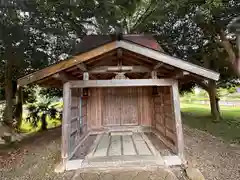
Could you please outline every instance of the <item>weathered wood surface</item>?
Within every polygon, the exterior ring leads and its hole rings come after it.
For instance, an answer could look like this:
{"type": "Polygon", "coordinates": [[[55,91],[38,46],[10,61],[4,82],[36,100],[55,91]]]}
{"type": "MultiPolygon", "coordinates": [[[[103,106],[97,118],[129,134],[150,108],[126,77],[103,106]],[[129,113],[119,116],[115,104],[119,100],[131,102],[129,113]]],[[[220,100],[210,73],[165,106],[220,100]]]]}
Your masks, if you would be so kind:
{"type": "Polygon", "coordinates": [[[145,126],[150,126],[152,125],[153,115],[152,111],[153,109],[152,92],[152,87],[141,87],[143,88],[138,88],[138,100],[137,104],[138,106],[138,110],[139,116],[138,114],[139,123],[140,125],[145,126]]]}
{"type": "Polygon", "coordinates": [[[23,86],[37,81],[54,74],[64,70],[68,68],[93,58],[99,56],[100,56],[112,50],[116,49],[116,42],[112,42],[105,45],[103,45],[87,52],[86,52],[74,57],[67,60],[65,60],[53,65],[38,71],[23,77],[23,78],[18,79],[18,84],[23,86]]]}
{"type": "Polygon", "coordinates": [[[137,88],[117,88],[119,92],[119,95],[117,94],[118,97],[120,94],[120,113],[121,115],[120,122],[121,120],[120,125],[138,125],[138,116],[139,112],[137,108],[137,98],[138,100],[137,88]]]}
{"type": "Polygon", "coordinates": [[[172,81],[171,79],[113,79],[109,80],[91,80],[85,81],[81,80],[75,81],[69,81],[70,84],[72,88],[78,88],[97,87],[128,87],[147,86],[171,86],[173,82],[172,81]]]}
{"type": "Polygon", "coordinates": [[[103,106],[102,117],[103,117],[102,121],[104,126],[108,126],[121,125],[121,111],[122,103],[121,105],[122,96],[119,94],[121,90],[116,88],[104,88],[99,90],[103,91],[102,92],[103,100],[103,106]]]}
{"type": "Polygon", "coordinates": [[[63,101],[64,105],[63,112],[62,132],[62,146],[61,151],[62,149],[61,155],[63,160],[63,164],[65,165],[67,160],[69,157],[69,136],[70,132],[69,123],[71,107],[71,93],[69,83],[65,83],[63,89],[63,101]]]}
{"type": "Polygon", "coordinates": [[[136,153],[136,152],[133,142],[132,137],[129,135],[125,135],[123,136],[122,137],[122,144],[123,154],[126,155],[135,155],[136,153]]]}
{"type": "Polygon", "coordinates": [[[136,44],[124,41],[119,41],[118,43],[117,41],[117,46],[121,47],[134,53],[147,57],[151,58],[166,64],[188,71],[194,74],[196,74],[202,76],[206,78],[212,79],[217,81],[219,78],[219,73],[217,73],[208,69],[202,67],[185,61],[156,51],[136,44]]]}
{"type": "Polygon", "coordinates": [[[116,156],[126,156],[133,155],[146,156],[144,155],[153,156],[158,156],[160,155],[150,141],[147,136],[146,136],[142,133],[134,133],[131,135],[122,133],[122,134],[115,135],[111,135],[111,133],[105,133],[103,134],[99,134],[91,148],[87,156],[89,158],[93,157],[116,156]]]}
{"type": "Polygon", "coordinates": [[[102,126],[102,112],[103,114],[102,110],[103,106],[102,102],[103,102],[102,90],[99,88],[90,88],[89,91],[89,95],[87,103],[87,107],[88,111],[87,110],[88,128],[89,130],[96,129],[100,129],[102,126]]]}
{"type": "Polygon", "coordinates": [[[174,113],[172,97],[170,89],[170,87],[158,87],[158,94],[154,96],[153,100],[154,102],[154,119],[156,131],[158,131],[158,135],[161,136],[161,140],[167,145],[173,149],[175,149],[177,143],[176,126],[176,125],[174,117],[174,113]]]}
{"type": "MultiPolygon", "coordinates": [[[[88,154],[87,153],[84,159],[86,159],[77,167],[81,168],[88,167],[107,167],[112,166],[110,167],[121,165],[136,166],[139,162],[142,166],[151,165],[149,164],[155,165],[159,165],[170,164],[179,165],[183,162],[179,161],[174,161],[175,155],[171,153],[163,143],[156,137],[153,140],[151,136],[141,133],[134,133],[130,134],[122,132],[117,134],[113,133],[106,133],[106,132],[102,134],[98,134],[93,144],[89,149],[88,154]],[[144,146],[142,142],[146,143],[144,146]],[[138,146],[135,145],[138,144],[138,146]]],[[[73,157],[77,157],[77,153],[76,155],[73,157]]]]}
{"type": "Polygon", "coordinates": [[[180,108],[180,102],[178,86],[178,82],[176,81],[173,85],[171,90],[172,96],[174,98],[172,98],[174,114],[176,126],[177,139],[177,143],[178,155],[183,161],[185,160],[184,157],[184,146],[183,135],[182,124],[180,108]]]}
{"type": "Polygon", "coordinates": [[[108,152],[109,144],[111,140],[110,138],[112,137],[107,134],[104,134],[101,139],[98,145],[97,146],[97,147],[93,156],[96,157],[98,157],[107,156],[108,152]]]}
{"type": "Polygon", "coordinates": [[[108,152],[107,155],[110,156],[118,156],[122,155],[122,139],[120,138],[123,138],[119,135],[114,135],[116,136],[111,136],[111,140],[109,146],[108,152]]]}
{"type": "MultiPolygon", "coordinates": [[[[107,57],[104,57],[108,59],[112,51],[118,48],[121,48],[128,51],[128,54],[132,54],[133,58],[135,55],[135,59],[140,59],[140,56],[146,62],[152,63],[154,60],[164,64],[184,70],[196,75],[210,79],[217,80],[219,79],[219,73],[214,72],[212,71],[196,65],[165,54],[159,52],[142,46],[137,44],[124,41],[114,41],[116,42],[111,42],[84,53],[53,65],[18,79],[18,84],[22,86],[32,83],[37,82],[40,80],[47,78],[58,72],[64,71],[74,66],[83,66],[82,63],[88,61],[88,62],[97,61],[92,59],[103,59],[104,54],[107,57]]],[[[87,71],[87,66],[86,68],[80,67],[81,71],[87,71]]],[[[152,69],[157,69],[162,64],[158,64],[152,69]]],[[[126,58],[124,54],[123,57],[126,58]]]]}
{"type": "Polygon", "coordinates": [[[150,87],[124,87],[120,88],[89,88],[88,106],[87,104],[88,110],[87,114],[88,124],[88,129],[99,129],[105,126],[116,126],[123,125],[125,126],[130,125],[151,126],[153,117],[153,113],[152,88],[150,87]]]}
{"type": "Polygon", "coordinates": [[[147,68],[143,66],[98,66],[100,67],[96,67],[90,70],[89,69],[89,73],[106,73],[121,72],[125,72],[138,73],[149,72],[151,71],[147,68]]]}
{"type": "Polygon", "coordinates": [[[137,154],[140,155],[153,155],[147,144],[142,137],[141,135],[142,134],[137,133],[133,134],[132,139],[133,137],[134,146],[135,146],[137,150],[137,154]]]}

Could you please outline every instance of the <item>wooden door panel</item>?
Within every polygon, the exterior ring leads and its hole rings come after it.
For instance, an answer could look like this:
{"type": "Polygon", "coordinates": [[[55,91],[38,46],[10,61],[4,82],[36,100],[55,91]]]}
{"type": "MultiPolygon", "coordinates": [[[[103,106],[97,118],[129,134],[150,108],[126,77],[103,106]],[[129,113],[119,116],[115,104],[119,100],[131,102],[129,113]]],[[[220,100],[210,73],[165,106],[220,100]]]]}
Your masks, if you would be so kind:
{"type": "Polygon", "coordinates": [[[137,98],[137,88],[124,88],[123,90],[122,88],[121,105],[121,125],[137,125],[138,123],[138,119],[137,98]]]}
{"type": "Polygon", "coordinates": [[[138,123],[138,110],[137,101],[138,103],[137,96],[137,88],[124,88],[120,87],[122,88],[103,88],[103,125],[105,126],[126,125],[137,125],[138,123]]]}
{"type": "Polygon", "coordinates": [[[121,118],[120,115],[121,115],[120,108],[120,99],[116,92],[115,88],[103,88],[103,125],[106,126],[120,125],[121,118]]]}

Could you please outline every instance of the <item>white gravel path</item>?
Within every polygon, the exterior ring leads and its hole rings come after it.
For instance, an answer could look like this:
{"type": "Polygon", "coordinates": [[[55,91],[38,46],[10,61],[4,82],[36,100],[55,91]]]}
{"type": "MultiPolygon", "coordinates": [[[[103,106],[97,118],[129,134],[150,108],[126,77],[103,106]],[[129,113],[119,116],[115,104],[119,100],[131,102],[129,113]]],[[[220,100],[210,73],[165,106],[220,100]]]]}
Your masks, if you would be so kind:
{"type": "MultiPolygon", "coordinates": [[[[185,146],[185,154],[190,166],[198,168],[203,174],[207,180],[240,180],[240,145],[231,145],[223,141],[204,132],[184,126],[185,146]]],[[[21,160],[13,163],[9,166],[6,166],[0,161],[0,179],[3,180],[71,180],[75,172],[68,172],[60,174],[54,173],[54,166],[59,161],[60,155],[61,140],[60,135],[61,131],[52,132],[49,135],[48,132],[40,138],[36,138],[31,144],[20,148],[21,154],[21,160]],[[44,137],[51,140],[44,141],[44,137]]],[[[0,160],[4,157],[0,150],[0,160]]],[[[12,155],[10,154],[5,154],[5,157],[12,155]]]]}
{"type": "Polygon", "coordinates": [[[185,149],[185,154],[190,166],[198,168],[203,174],[206,180],[240,180],[240,145],[232,145],[228,143],[205,132],[196,129],[192,129],[184,125],[185,149]]]}

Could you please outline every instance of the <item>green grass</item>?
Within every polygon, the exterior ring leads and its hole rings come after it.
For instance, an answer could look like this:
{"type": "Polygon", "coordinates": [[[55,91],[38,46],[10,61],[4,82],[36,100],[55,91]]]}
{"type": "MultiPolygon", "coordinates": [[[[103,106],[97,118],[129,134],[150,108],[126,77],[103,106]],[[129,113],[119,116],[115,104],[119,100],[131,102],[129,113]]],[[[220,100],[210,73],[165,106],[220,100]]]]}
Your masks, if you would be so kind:
{"type": "Polygon", "coordinates": [[[184,123],[191,127],[206,131],[215,136],[217,136],[223,138],[224,140],[236,142],[240,142],[240,107],[232,107],[222,106],[220,107],[221,111],[221,114],[223,119],[218,123],[214,123],[212,118],[210,114],[210,109],[208,105],[192,104],[181,103],[181,109],[184,123]]]}
{"type": "MultiPolygon", "coordinates": [[[[41,126],[41,122],[39,120],[38,125],[37,127],[33,127],[31,123],[30,123],[25,120],[23,120],[20,128],[20,131],[28,133],[31,133],[39,131],[41,126]]],[[[61,121],[58,119],[50,119],[47,115],[47,128],[49,129],[57,127],[61,125],[61,121]]]]}

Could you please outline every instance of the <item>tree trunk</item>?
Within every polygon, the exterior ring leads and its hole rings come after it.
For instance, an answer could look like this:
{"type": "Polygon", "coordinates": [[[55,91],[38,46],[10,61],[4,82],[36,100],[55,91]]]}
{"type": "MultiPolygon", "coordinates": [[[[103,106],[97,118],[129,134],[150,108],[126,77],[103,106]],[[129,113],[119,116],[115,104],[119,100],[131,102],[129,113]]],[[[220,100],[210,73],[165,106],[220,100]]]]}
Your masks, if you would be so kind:
{"type": "Polygon", "coordinates": [[[22,122],[22,116],[23,106],[22,108],[23,102],[22,104],[23,98],[22,100],[23,96],[22,92],[22,88],[23,87],[19,86],[17,88],[17,93],[16,108],[15,117],[17,121],[17,129],[20,130],[22,122]]]}
{"type": "Polygon", "coordinates": [[[5,92],[6,104],[5,115],[4,120],[7,125],[11,126],[13,123],[13,100],[12,102],[13,96],[13,85],[12,81],[13,71],[13,61],[12,59],[8,59],[6,62],[5,77],[5,92]]]}
{"type": "Polygon", "coordinates": [[[46,117],[47,116],[44,112],[43,115],[41,117],[41,124],[42,122],[41,127],[41,131],[43,131],[47,130],[47,126],[46,117]]]}
{"type": "MultiPolygon", "coordinates": [[[[221,41],[220,43],[223,48],[224,48],[227,53],[229,58],[228,58],[230,62],[232,65],[233,69],[238,76],[240,75],[240,57],[237,57],[237,55],[234,50],[233,47],[233,46],[227,38],[223,30],[221,30],[219,34],[220,36],[221,41]]],[[[240,47],[239,43],[240,39],[238,35],[237,40],[237,42],[238,46],[237,44],[239,51],[239,56],[240,54],[240,47]]]]}
{"type": "Polygon", "coordinates": [[[208,87],[208,92],[210,101],[211,113],[214,119],[214,122],[219,122],[221,117],[220,115],[220,111],[219,106],[218,99],[216,91],[216,82],[212,80],[209,80],[208,87]]]}

